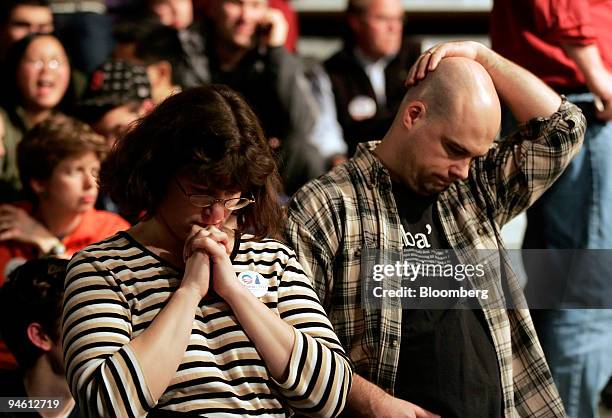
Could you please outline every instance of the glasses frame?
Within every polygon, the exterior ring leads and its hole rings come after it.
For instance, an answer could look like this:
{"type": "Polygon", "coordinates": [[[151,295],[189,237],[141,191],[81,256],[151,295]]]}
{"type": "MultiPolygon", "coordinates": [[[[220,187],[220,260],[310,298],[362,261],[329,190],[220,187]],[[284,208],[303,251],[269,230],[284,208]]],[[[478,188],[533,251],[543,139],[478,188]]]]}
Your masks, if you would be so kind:
{"type": "Polygon", "coordinates": [[[199,208],[208,208],[212,206],[217,203],[222,203],[225,209],[230,211],[239,210],[251,204],[255,203],[255,198],[251,192],[250,197],[240,197],[225,199],[219,199],[213,196],[207,195],[206,194],[188,193],[176,177],[174,179],[178,187],[191,204],[199,208]],[[237,208],[231,208],[227,206],[228,202],[235,201],[241,201],[241,199],[244,203],[244,205],[237,208]],[[211,200],[211,204],[203,205],[193,200],[199,198],[208,198],[211,200]]]}

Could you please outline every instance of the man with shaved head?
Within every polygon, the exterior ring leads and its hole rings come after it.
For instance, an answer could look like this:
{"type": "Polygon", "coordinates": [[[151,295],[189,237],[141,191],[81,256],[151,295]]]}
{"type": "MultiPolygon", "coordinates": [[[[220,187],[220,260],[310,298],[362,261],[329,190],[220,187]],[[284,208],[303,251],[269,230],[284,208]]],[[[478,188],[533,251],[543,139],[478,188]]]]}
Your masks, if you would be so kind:
{"type": "Polygon", "coordinates": [[[356,157],[303,187],[290,202],[286,237],[295,249],[356,369],[348,405],[351,416],[392,417],[562,417],[566,415],[542,353],[527,309],[503,309],[525,306],[516,276],[506,261],[499,229],[533,202],[554,182],[580,148],[586,124],[580,111],[527,71],[476,42],[454,42],[436,46],[422,54],[408,74],[408,90],[394,120],[383,139],[358,145],[356,157]],[[449,292],[472,291],[483,297],[462,297],[452,302],[413,298],[405,284],[417,279],[388,260],[411,260],[413,268],[417,262],[432,262],[464,267],[475,262],[476,250],[494,250],[502,262],[474,266],[483,272],[462,283],[458,273],[451,277],[449,292]],[[500,99],[523,125],[519,132],[501,141],[494,141],[500,126],[500,99]],[[370,294],[369,282],[378,283],[370,294]]]}

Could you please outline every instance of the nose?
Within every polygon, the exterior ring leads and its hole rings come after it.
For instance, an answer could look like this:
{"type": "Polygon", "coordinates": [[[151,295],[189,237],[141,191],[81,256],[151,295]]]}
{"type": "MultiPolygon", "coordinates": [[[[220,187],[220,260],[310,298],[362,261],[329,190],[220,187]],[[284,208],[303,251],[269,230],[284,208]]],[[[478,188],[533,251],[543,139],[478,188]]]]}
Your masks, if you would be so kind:
{"type": "Polygon", "coordinates": [[[97,187],[97,178],[95,174],[93,173],[86,173],[84,176],[84,180],[83,185],[85,190],[87,190],[93,187],[97,187]]]}
{"type": "Polygon", "coordinates": [[[249,22],[253,21],[256,17],[257,13],[256,14],[257,9],[253,6],[248,4],[242,4],[241,7],[241,11],[240,15],[242,20],[248,22],[249,22]]]}
{"type": "Polygon", "coordinates": [[[215,202],[213,205],[202,209],[202,219],[204,223],[213,224],[220,222],[224,219],[226,213],[226,209],[223,203],[219,202],[215,202]]]}
{"type": "Polygon", "coordinates": [[[403,17],[401,18],[390,18],[388,21],[388,31],[393,33],[401,31],[403,28],[403,17]]]}
{"type": "Polygon", "coordinates": [[[449,169],[449,176],[454,179],[459,179],[463,181],[467,180],[469,174],[469,170],[471,161],[471,159],[464,159],[459,161],[452,165],[449,169]]]}

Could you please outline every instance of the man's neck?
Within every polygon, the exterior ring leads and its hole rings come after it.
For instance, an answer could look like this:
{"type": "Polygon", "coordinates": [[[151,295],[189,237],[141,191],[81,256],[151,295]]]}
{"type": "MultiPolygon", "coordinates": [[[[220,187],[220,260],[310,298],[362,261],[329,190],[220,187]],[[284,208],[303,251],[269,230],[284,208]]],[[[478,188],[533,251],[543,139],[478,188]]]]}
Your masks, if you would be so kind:
{"type": "Polygon", "coordinates": [[[216,48],[216,52],[220,69],[223,71],[230,71],[236,68],[240,62],[250,49],[241,47],[225,42],[219,42],[216,48]]]}
{"type": "Polygon", "coordinates": [[[368,52],[357,45],[355,45],[354,52],[355,56],[361,61],[365,64],[375,64],[381,61],[389,62],[395,55],[391,55],[387,56],[377,54],[375,55],[368,52]]]}
{"type": "Polygon", "coordinates": [[[372,152],[373,156],[388,170],[391,180],[397,182],[407,184],[407,182],[400,173],[405,172],[403,165],[405,162],[395,151],[388,146],[389,141],[385,140],[389,134],[377,145],[377,147],[372,152]]]}
{"type": "Polygon", "coordinates": [[[75,402],[71,394],[64,374],[54,372],[48,354],[40,356],[32,368],[26,371],[23,382],[28,397],[41,398],[59,398],[61,407],[56,410],[50,410],[38,411],[43,418],[51,418],[66,417],[74,407],[75,402]]]}
{"type": "Polygon", "coordinates": [[[47,109],[41,110],[40,109],[36,110],[24,110],[24,114],[26,123],[28,127],[32,127],[46,119],[51,113],[51,110],[47,109]]]}

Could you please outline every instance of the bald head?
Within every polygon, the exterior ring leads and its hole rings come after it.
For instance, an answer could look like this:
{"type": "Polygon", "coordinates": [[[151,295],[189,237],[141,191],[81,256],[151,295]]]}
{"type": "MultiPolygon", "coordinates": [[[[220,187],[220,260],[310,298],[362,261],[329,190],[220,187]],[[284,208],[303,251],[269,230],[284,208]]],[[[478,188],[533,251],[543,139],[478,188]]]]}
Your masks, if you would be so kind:
{"type": "Polygon", "coordinates": [[[467,180],[472,160],[487,154],[499,129],[501,118],[500,102],[491,78],[485,69],[475,61],[463,58],[445,58],[439,63],[438,67],[417,84],[408,90],[395,120],[381,144],[376,149],[376,155],[395,177],[419,194],[430,195],[441,192],[456,180],[467,180]]]}
{"type": "Polygon", "coordinates": [[[458,113],[470,119],[464,119],[464,122],[475,123],[482,121],[487,121],[493,131],[492,136],[496,133],[500,123],[501,115],[500,102],[493,83],[487,71],[478,63],[470,59],[458,57],[444,58],[439,64],[435,71],[428,73],[426,78],[408,90],[402,104],[402,108],[414,100],[421,101],[426,105],[428,115],[433,118],[446,117],[458,113]]]}

